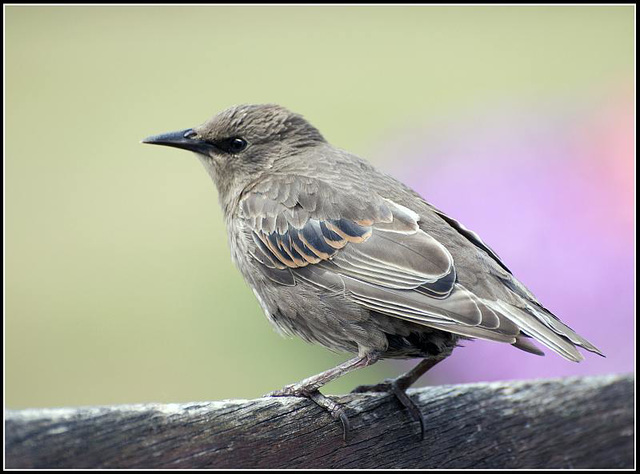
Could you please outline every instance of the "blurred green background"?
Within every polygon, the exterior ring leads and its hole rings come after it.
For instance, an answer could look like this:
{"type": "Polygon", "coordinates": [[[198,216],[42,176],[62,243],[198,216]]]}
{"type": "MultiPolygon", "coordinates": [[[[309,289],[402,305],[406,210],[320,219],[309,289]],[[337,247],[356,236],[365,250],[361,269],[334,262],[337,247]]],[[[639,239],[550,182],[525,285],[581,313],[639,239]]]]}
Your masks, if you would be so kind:
{"type": "MultiPolygon", "coordinates": [[[[225,107],[240,103],[278,103],[305,115],[335,145],[369,157],[386,136],[417,121],[434,123],[503,97],[527,102],[554,96],[584,98],[603,93],[600,87],[633,74],[634,7],[35,7],[5,6],[5,294],[5,397],[9,408],[255,397],[345,361],[345,357],[294,339],[282,339],[271,327],[231,262],[215,189],[197,159],[180,151],[138,144],[145,136],[197,125],[225,107]]],[[[388,361],[330,384],[328,393],[339,393],[399,372],[388,361]]],[[[403,158],[393,155],[386,165],[376,158],[375,163],[390,169],[403,158]]]]}

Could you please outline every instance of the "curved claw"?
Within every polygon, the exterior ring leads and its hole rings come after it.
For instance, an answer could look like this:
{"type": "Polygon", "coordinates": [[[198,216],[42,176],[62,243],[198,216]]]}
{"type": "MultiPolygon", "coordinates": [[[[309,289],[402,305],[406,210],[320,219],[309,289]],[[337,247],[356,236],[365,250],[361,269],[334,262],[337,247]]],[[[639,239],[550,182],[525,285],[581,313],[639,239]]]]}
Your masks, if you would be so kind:
{"type": "Polygon", "coordinates": [[[344,407],[317,391],[316,391],[310,395],[310,399],[322,408],[329,412],[332,417],[341,421],[343,429],[343,439],[346,443],[350,437],[351,428],[349,419],[346,414],[344,407]]]}
{"type": "Polygon", "coordinates": [[[343,429],[343,441],[347,443],[350,439],[351,428],[349,419],[345,413],[341,411],[338,415],[342,423],[343,429]]]}
{"type": "Polygon", "coordinates": [[[378,384],[372,385],[364,385],[356,387],[351,393],[382,392],[392,393],[398,401],[406,408],[413,420],[420,423],[421,433],[421,440],[424,440],[426,427],[424,416],[421,411],[411,398],[405,393],[406,387],[397,380],[389,379],[378,384]]]}
{"type": "Polygon", "coordinates": [[[335,419],[340,420],[343,428],[343,439],[346,443],[350,437],[351,427],[349,419],[346,414],[345,409],[338,403],[322,394],[317,390],[309,391],[303,386],[294,385],[288,385],[279,390],[272,391],[264,396],[267,397],[297,397],[309,399],[326,411],[335,419]]]}
{"type": "Polygon", "coordinates": [[[393,382],[391,385],[391,391],[405,408],[409,411],[410,416],[416,421],[420,422],[421,436],[421,442],[425,437],[425,427],[426,425],[423,413],[413,401],[407,394],[403,388],[393,382]]]}

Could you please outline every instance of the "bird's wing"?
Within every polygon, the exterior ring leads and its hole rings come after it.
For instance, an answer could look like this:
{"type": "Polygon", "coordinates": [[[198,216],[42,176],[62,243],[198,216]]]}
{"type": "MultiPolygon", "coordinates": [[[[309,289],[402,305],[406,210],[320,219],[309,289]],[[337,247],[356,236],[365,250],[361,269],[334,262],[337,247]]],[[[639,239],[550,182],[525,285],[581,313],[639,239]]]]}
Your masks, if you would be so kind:
{"type": "MultiPolygon", "coordinates": [[[[372,193],[364,200],[344,189],[310,177],[287,175],[261,181],[245,194],[240,202],[241,216],[249,229],[255,245],[252,254],[266,276],[280,284],[293,285],[302,280],[331,292],[344,292],[355,302],[373,311],[464,336],[510,343],[524,350],[541,353],[522,339],[521,331],[541,342],[567,359],[578,361],[583,358],[573,344],[584,345],[580,337],[556,319],[550,320],[533,311],[496,299],[481,298],[458,282],[454,258],[445,246],[421,227],[419,213],[372,193]]],[[[493,252],[487,247],[478,247],[487,252],[493,252]]]]}

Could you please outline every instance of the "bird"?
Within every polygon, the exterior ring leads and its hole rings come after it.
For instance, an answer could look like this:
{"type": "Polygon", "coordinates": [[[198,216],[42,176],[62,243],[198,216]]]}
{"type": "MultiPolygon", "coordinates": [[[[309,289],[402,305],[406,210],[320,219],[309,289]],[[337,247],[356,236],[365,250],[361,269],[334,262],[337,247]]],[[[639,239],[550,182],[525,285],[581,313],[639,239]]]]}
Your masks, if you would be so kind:
{"type": "Polygon", "coordinates": [[[578,362],[584,359],[578,347],[602,356],[602,352],[544,307],[479,235],[426,201],[420,194],[393,177],[375,168],[366,160],[330,144],[318,130],[301,115],[275,104],[243,104],[227,108],[199,126],[145,138],[142,143],[173,147],[194,152],[214,182],[225,220],[232,260],[255,295],[268,320],[284,335],[297,336],[335,352],[351,354],[351,358],[335,367],[267,394],[276,397],[288,396],[308,398],[342,423],[344,441],[352,431],[344,406],[319,391],[326,383],[383,359],[420,359],[419,363],[403,375],[372,385],[357,387],[354,392],[386,392],[396,397],[419,427],[423,439],[427,420],[405,391],[426,372],[447,357],[462,341],[474,339],[496,341],[536,355],[545,355],[534,340],[568,360],[578,362]]]}

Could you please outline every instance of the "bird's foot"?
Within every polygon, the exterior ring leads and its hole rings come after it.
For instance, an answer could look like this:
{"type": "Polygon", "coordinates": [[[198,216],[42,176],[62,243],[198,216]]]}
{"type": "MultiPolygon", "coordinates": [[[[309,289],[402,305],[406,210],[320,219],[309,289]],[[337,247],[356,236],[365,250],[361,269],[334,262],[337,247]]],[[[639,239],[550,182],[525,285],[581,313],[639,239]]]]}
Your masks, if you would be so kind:
{"type": "Polygon", "coordinates": [[[311,400],[331,415],[335,419],[341,421],[343,430],[343,441],[348,441],[351,429],[349,420],[346,414],[344,407],[330,398],[324,395],[315,387],[309,387],[298,384],[284,386],[282,389],[273,391],[265,395],[268,397],[295,397],[306,398],[311,400]]]}
{"type": "Polygon", "coordinates": [[[395,397],[408,411],[412,419],[420,423],[421,433],[421,440],[424,440],[426,423],[422,412],[406,393],[407,387],[403,379],[399,378],[400,379],[387,379],[380,383],[372,385],[362,385],[355,388],[351,393],[381,392],[385,393],[389,393],[395,397]]]}

